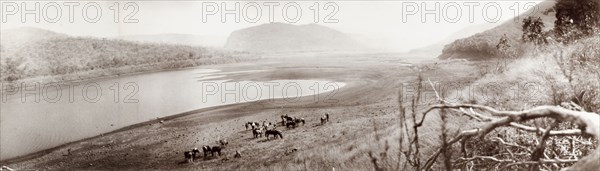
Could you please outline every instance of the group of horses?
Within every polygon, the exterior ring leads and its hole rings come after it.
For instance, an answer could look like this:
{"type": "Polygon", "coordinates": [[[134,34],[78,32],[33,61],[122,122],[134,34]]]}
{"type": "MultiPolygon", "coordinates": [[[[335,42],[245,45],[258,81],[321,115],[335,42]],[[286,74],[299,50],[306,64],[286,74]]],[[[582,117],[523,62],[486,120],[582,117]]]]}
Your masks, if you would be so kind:
{"type": "MultiPolygon", "coordinates": [[[[246,130],[251,129],[253,134],[254,138],[258,138],[263,136],[263,135],[268,139],[269,139],[269,135],[273,135],[276,139],[278,137],[283,138],[281,131],[280,131],[276,129],[277,125],[270,123],[272,122],[267,123],[264,120],[261,125],[257,122],[248,122],[245,124],[246,130]]],[[[283,114],[285,115],[281,115],[281,125],[287,127],[285,128],[291,129],[295,128],[301,124],[301,125],[305,125],[306,122],[304,118],[300,118],[288,116],[287,114],[283,114]]],[[[321,125],[322,125],[329,121],[329,114],[327,113],[321,117],[321,125]]]]}
{"type": "MultiPolygon", "coordinates": [[[[248,122],[244,124],[246,130],[251,129],[254,138],[266,137],[268,141],[271,135],[275,138],[283,138],[282,132],[276,129],[277,125],[263,121],[261,125],[257,122],[248,122]]],[[[210,146],[206,145],[202,147],[202,151],[204,155],[204,159],[208,159],[209,155],[213,157],[216,155],[221,156],[221,152],[228,144],[227,139],[222,139],[218,141],[218,146],[210,146]]],[[[304,118],[291,117],[286,114],[281,115],[281,124],[287,128],[291,129],[295,128],[301,124],[304,125],[306,122],[304,118]]],[[[187,162],[191,163],[198,158],[198,154],[200,154],[200,150],[198,148],[194,148],[190,151],[184,151],[185,158],[187,162]]],[[[326,124],[329,120],[329,114],[327,113],[320,118],[322,125],[326,124]]],[[[241,153],[238,151],[236,151],[235,158],[241,157],[241,153]]]]}
{"type": "MultiPolygon", "coordinates": [[[[221,151],[228,145],[228,141],[226,139],[222,139],[218,141],[218,143],[219,145],[210,147],[212,146],[204,145],[202,148],[202,150],[204,155],[204,159],[206,159],[209,157],[209,153],[212,157],[214,157],[216,153],[219,156],[221,156],[221,151]]],[[[184,154],[185,158],[188,163],[191,163],[199,157],[197,156],[200,152],[201,151],[197,148],[194,148],[190,151],[185,151],[184,154]]]]}
{"type": "Polygon", "coordinates": [[[301,122],[303,126],[305,123],[305,119],[303,118],[298,118],[289,116],[286,114],[285,114],[281,116],[282,121],[281,123],[288,128],[294,128],[298,126],[301,122]]]}
{"type": "Polygon", "coordinates": [[[277,130],[275,125],[271,123],[267,123],[264,120],[262,125],[260,125],[256,122],[247,122],[245,125],[247,130],[250,128],[252,128],[252,133],[254,137],[254,138],[258,138],[263,136],[263,135],[268,139],[269,139],[269,135],[273,135],[273,137],[278,138],[276,137],[283,138],[281,131],[277,130]]]}

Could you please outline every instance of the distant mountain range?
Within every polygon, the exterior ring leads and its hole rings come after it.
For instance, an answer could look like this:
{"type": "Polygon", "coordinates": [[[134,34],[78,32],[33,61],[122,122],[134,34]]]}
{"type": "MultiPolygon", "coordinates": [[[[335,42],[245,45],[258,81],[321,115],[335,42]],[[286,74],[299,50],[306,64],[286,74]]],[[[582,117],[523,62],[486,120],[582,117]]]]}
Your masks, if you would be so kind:
{"type": "Polygon", "coordinates": [[[366,47],[347,34],[318,24],[296,25],[280,23],[269,23],[243,29],[232,32],[225,45],[226,49],[245,51],[266,52],[284,52],[307,51],[352,51],[366,49],[366,47]]]}

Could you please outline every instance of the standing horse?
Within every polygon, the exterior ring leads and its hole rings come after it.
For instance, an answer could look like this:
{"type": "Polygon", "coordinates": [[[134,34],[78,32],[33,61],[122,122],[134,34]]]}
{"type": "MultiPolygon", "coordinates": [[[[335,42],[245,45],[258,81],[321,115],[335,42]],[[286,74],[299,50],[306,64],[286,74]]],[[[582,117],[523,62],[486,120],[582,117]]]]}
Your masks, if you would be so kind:
{"type": "Polygon", "coordinates": [[[205,145],[205,146],[202,147],[204,155],[204,158],[207,158],[208,154],[213,152],[212,151],[212,150],[210,146],[205,145]]]}
{"type": "Polygon", "coordinates": [[[218,146],[214,146],[211,148],[212,156],[215,156],[215,153],[218,153],[218,156],[221,156],[221,153],[222,147],[218,146]]]}
{"type": "Polygon", "coordinates": [[[284,125],[288,128],[295,128],[297,125],[297,123],[295,122],[288,122],[284,125]]]}
{"type": "Polygon", "coordinates": [[[193,148],[192,151],[192,156],[193,154],[192,158],[195,160],[197,158],[197,154],[201,152],[197,149],[199,148],[193,148]]]}
{"type": "Polygon", "coordinates": [[[289,122],[295,121],[293,120],[295,119],[291,117],[286,114],[281,116],[282,120],[282,125],[284,125],[284,126],[289,122]]]}
{"type": "Polygon", "coordinates": [[[257,128],[253,129],[253,134],[255,138],[261,137],[263,133],[262,129],[260,128],[257,128]]]}
{"type": "Polygon", "coordinates": [[[256,122],[247,122],[245,125],[247,131],[249,128],[253,129],[259,126],[260,125],[256,122]]]}
{"type": "Polygon", "coordinates": [[[291,120],[286,123],[286,127],[291,128],[289,127],[293,128],[297,127],[301,122],[303,126],[305,123],[305,119],[303,118],[291,118],[290,116],[291,120]]]}
{"type": "Polygon", "coordinates": [[[185,158],[188,163],[192,163],[193,161],[192,156],[193,158],[193,152],[191,151],[185,151],[184,154],[185,158]]]}
{"type": "Polygon", "coordinates": [[[321,118],[321,125],[323,125],[329,121],[329,114],[328,113],[324,114],[321,118]]]}
{"type": "Polygon", "coordinates": [[[217,142],[222,146],[227,146],[228,145],[228,141],[226,139],[222,139],[217,142]]]}
{"type": "Polygon", "coordinates": [[[269,137],[269,135],[273,135],[276,139],[278,135],[281,138],[283,138],[282,133],[280,131],[276,130],[267,130],[266,132],[265,130],[265,135],[268,141],[269,137]]]}
{"type": "Polygon", "coordinates": [[[285,125],[287,114],[283,114],[285,115],[281,115],[282,123],[284,125],[285,125]]]}
{"type": "Polygon", "coordinates": [[[294,121],[294,118],[286,115],[285,119],[287,123],[288,122],[294,121]]]}
{"type": "Polygon", "coordinates": [[[305,119],[303,118],[294,118],[294,122],[298,123],[296,124],[302,123],[303,126],[305,123],[305,119]]]}

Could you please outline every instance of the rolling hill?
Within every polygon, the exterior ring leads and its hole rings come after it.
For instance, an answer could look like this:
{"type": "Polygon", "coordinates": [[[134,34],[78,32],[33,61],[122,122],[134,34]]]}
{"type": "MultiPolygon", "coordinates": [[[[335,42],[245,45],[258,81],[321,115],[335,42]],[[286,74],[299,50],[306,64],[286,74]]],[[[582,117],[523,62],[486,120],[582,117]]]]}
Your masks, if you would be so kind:
{"type": "Polygon", "coordinates": [[[1,32],[2,39],[0,43],[2,52],[0,81],[16,81],[24,79],[40,77],[57,77],[68,75],[75,75],[67,79],[79,79],[110,75],[116,75],[137,72],[181,68],[208,64],[232,62],[238,61],[243,53],[225,51],[202,47],[196,47],[180,45],[173,45],[146,43],[139,43],[121,40],[114,40],[102,38],[84,37],[76,37],[36,28],[25,28],[21,29],[6,30],[1,32]]]}
{"type": "Polygon", "coordinates": [[[441,55],[437,57],[441,59],[471,59],[478,60],[498,57],[499,53],[495,46],[497,45],[499,40],[503,35],[507,36],[509,43],[513,44],[512,48],[516,48],[521,43],[520,38],[522,34],[521,26],[522,20],[528,16],[537,17],[541,17],[546,29],[553,27],[555,19],[555,14],[553,7],[556,2],[557,1],[551,0],[541,2],[530,10],[518,16],[516,19],[507,21],[493,28],[466,38],[456,40],[449,44],[445,45],[441,55]]]}
{"type": "Polygon", "coordinates": [[[341,32],[318,24],[296,25],[280,23],[270,23],[239,30],[232,32],[227,41],[225,47],[227,49],[247,51],[270,52],[286,52],[309,51],[341,51],[362,49],[365,48],[349,35],[341,32]]]}

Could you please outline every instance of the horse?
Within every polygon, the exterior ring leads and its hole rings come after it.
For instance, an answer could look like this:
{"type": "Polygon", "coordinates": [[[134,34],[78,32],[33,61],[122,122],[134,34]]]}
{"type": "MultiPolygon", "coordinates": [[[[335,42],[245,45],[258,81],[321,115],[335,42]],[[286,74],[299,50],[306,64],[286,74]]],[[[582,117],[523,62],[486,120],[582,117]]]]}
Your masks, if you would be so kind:
{"type": "Polygon", "coordinates": [[[241,154],[237,149],[234,156],[234,158],[241,158],[242,157],[241,154]]]}
{"type": "Polygon", "coordinates": [[[260,128],[257,128],[253,129],[253,134],[255,138],[261,137],[263,133],[262,129],[260,128]]]}
{"type": "Polygon", "coordinates": [[[327,113],[325,114],[320,118],[321,120],[321,125],[323,125],[329,121],[329,114],[327,113]]]}
{"type": "Polygon", "coordinates": [[[226,139],[222,139],[218,141],[221,146],[223,146],[223,147],[228,145],[228,141],[226,139]]]}
{"type": "Polygon", "coordinates": [[[193,157],[191,158],[196,159],[197,158],[197,154],[201,152],[197,149],[199,148],[194,148],[193,147],[192,152],[193,157]]]}
{"type": "Polygon", "coordinates": [[[218,153],[218,156],[221,156],[221,152],[222,148],[219,146],[214,146],[211,148],[212,156],[215,156],[215,153],[218,153]]]}
{"type": "Polygon", "coordinates": [[[281,116],[282,120],[282,124],[285,125],[286,123],[294,120],[295,119],[291,117],[286,114],[281,116]]]}
{"type": "Polygon", "coordinates": [[[282,123],[285,124],[286,118],[287,116],[288,118],[287,114],[283,114],[285,115],[281,115],[282,123]]]}
{"type": "Polygon", "coordinates": [[[305,119],[303,118],[294,118],[294,122],[298,123],[296,124],[302,123],[303,126],[305,123],[305,119]]]}
{"type": "Polygon", "coordinates": [[[193,152],[191,151],[185,151],[184,154],[185,158],[188,163],[192,163],[193,161],[193,157],[192,159],[193,155],[193,152]]]}
{"type": "Polygon", "coordinates": [[[265,130],[265,135],[267,139],[269,139],[269,135],[273,135],[276,139],[278,135],[281,138],[283,138],[282,133],[280,131],[276,130],[267,130],[266,132],[265,130]]]}
{"type": "Polygon", "coordinates": [[[323,125],[329,121],[329,114],[325,113],[327,114],[325,114],[320,118],[321,122],[321,125],[323,125]]]}
{"type": "Polygon", "coordinates": [[[294,128],[297,127],[301,122],[303,126],[305,123],[305,119],[303,118],[294,118],[296,117],[292,118],[292,120],[286,123],[285,126],[289,128],[292,127],[294,128]]]}
{"type": "Polygon", "coordinates": [[[249,128],[255,129],[253,128],[255,128],[259,126],[260,125],[256,122],[247,122],[245,125],[247,131],[249,128]]]}
{"type": "Polygon", "coordinates": [[[294,118],[286,115],[285,118],[286,122],[294,121],[294,118]]]}
{"type": "Polygon", "coordinates": [[[288,122],[284,125],[288,128],[295,128],[297,125],[297,123],[295,122],[288,122]]]}
{"type": "Polygon", "coordinates": [[[206,158],[210,152],[211,154],[212,152],[212,150],[210,146],[205,145],[205,146],[202,147],[204,155],[204,158],[206,158]]]}

